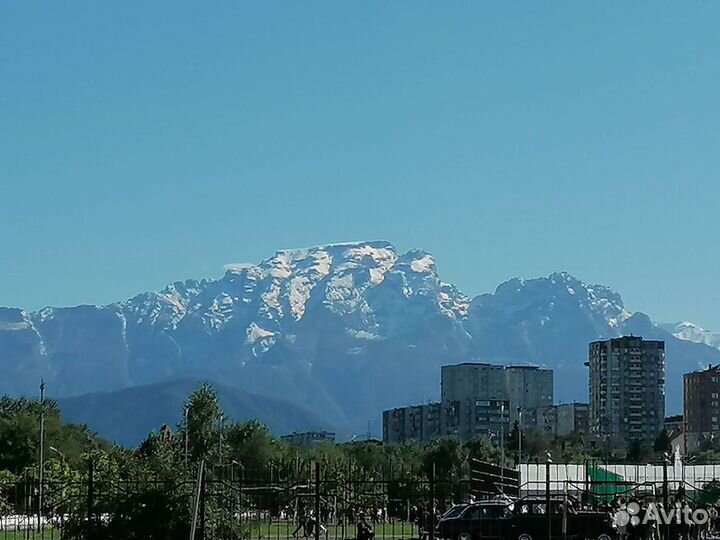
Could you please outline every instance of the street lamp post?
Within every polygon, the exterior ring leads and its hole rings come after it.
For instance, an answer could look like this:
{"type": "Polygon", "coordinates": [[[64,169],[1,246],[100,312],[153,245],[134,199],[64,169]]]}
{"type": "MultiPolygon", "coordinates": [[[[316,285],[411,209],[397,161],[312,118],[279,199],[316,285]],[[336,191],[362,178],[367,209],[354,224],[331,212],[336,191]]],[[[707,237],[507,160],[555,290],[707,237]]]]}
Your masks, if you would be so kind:
{"type": "Polygon", "coordinates": [[[65,454],[55,447],[53,446],[49,446],[49,450],[50,450],[56,454],[61,458],[63,466],[63,468],[65,468],[67,463],[65,454]]]}

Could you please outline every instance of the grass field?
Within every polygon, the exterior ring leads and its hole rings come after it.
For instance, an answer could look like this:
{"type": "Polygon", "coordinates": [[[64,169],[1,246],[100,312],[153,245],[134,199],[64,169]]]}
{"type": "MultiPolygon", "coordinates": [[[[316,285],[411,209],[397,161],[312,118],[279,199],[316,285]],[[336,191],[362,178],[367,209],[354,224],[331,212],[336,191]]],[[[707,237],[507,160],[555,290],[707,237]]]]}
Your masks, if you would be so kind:
{"type": "Polygon", "coordinates": [[[54,530],[50,529],[42,532],[32,531],[0,531],[0,540],[58,540],[61,538],[61,534],[59,530],[54,530]]]}
{"type": "MultiPolygon", "coordinates": [[[[291,534],[295,530],[296,524],[289,522],[250,522],[250,539],[287,539],[292,538],[291,534]]],[[[417,526],[411,522],[378,523],[373,525],[376,538],[417,538],[418,534],[417,526]]],[[[327,532],[320,536],[332,540],[351,539],[356,538],[356,528],[353,524],[344,527],[339,525],[327,525],[327,532]]],[[[298,540],[303,540],[302,529],[298,534],[298,540]]]]}
{"type": "MultiPolygon", "coordinates": [[[[292,539],[291,533],[295,530],[296,524],[289,522],[268,522],[252,521],[250,525],[250,540],[257,540],[266,539],[273,540],[292,539]]],[[[373,528],[377,539],[409,539],[418,537],[417,525],[411,523],[410,522],[374,523],[373,528]]],[[[61,532],[55,529],[48,529],[42,532],[34,531],[0,531],[0,540],[60,540],[61,532]]],[[[331,525],[327,526],[327,531],[320,537],[325,540],[347,540],[356,538],[356,528],[353,524],[347,526],[331,525]]],[[[297,540],[303,540],[302,530],[298,533],[297,540]]],[[[305,540],[313,540],[312,536],[305,540]]]]}

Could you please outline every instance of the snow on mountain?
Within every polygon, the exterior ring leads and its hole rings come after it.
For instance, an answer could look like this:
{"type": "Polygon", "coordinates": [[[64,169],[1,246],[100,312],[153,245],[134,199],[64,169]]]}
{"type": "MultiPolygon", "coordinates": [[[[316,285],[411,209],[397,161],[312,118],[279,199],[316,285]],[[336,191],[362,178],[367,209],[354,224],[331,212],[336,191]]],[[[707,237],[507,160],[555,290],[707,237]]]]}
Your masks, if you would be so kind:
{"type": "Polygon", "coordinates": [[[589,341],[631,333],[668,341],[668,402],[671,410],[679,401],[680,391],[671,378],[702,363],[720,363],[720,350],[687,341],[688,332],[666,332],[644,315],[629,312],[616,292],[602,285],[589,285],[565,272],[535,279],[512,279],[498,286],[495,292],[470,299],[451,284],[441,281],[434,256],[419,249],[400,254],[391,243],[378,240],[283,250],[257,264],[230,264],[220,279],[176,282],[158,292],[146,292],[126,301],[101,307],[47,308],[34,314],[0,307],[0,368],[9,375],[0,379],[0,392],[33,393],[40,377],[45,377],[56,396],[68,396],[187,378],[215,380],[257,394],[279,397],[319,414],[330,425],[365,429],[369,419],[377,426],[382,409],[437,396],[440,365],[470,360],[538,364],[556,369],[556,398],[567,401],[587,399],[587,375],[584,365],[589,341]]]}
{"type": "MultiPolygon", "coordinates": [[[[561,336],[587,336],[596,339],[619,335],[622,324],[632,315],[625,308],[620,296],[605,286],[587,284],[567,273],[553,273],[549,277],[526,280],[516,278],[499,285],[494,294],[480,295],[473,300],[470,309],[470,325],[473,336],[480,338],[481,348],[486,349],[488,344],[494,346],[498,354],[512,357],[523,356],[529,360],[541,363],[552,360],[542,357],[547,351],[543,349],[543,355],[537,355],[531,346],[521,353],[506,348],[533,344],[545,337],[561,338],[561,336]],[[492,339],[498,332],[506,334],[510,332],[515,338],[492,339]]],[[[560,339],[558,354],[562,356],[565,340],[560,339]]]]}
{"type": "Polygon", "coordinates": [[[720,334],[711,332],[700,327],[690,322],[685,321],[678,323],[666,323],[658,325],[665,330],[671,333],[676,337],[683,340],[704,344],[720,349],[720,334]]]}

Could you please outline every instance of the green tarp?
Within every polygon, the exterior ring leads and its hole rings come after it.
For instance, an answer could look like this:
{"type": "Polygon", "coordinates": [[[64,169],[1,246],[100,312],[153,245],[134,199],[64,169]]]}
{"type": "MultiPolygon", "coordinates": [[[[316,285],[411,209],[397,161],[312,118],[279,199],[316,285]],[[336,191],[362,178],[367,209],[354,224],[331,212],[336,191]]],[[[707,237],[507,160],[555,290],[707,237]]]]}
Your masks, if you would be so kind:
{"type": "Polygon", "coordinates": [[[612,472],[604,468],[594,465],[587,465],[587,475],[590,482],[590,502],[594,504],[611,502],[616,496],[624,496],[633,488],[625,480],[623,476],[612,472]]]}

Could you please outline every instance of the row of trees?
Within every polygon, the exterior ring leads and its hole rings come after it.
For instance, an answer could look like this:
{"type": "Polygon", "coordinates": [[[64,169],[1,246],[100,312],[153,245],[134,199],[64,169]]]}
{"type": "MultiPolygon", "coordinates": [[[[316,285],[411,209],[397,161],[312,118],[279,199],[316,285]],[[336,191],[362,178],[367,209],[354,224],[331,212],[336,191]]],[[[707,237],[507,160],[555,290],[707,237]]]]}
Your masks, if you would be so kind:
{"type": "MultiPolygon", "coordinates": [[[[87,427],[63,423],[58,405],[52,401],[41,402],[26,399],[0,398],[0,470],[18,475],[37,467],[38,460],[40,412],[44,411],[47,466],[65,466],[76,469],[85,467],[90,453],[114,456],[124,459],[153,457],[160,447],[179,458],[183,466],[197,463],[201,458],[212,464],[236,462],[246,470],[259,474],[270,470],[272,464],[312,460],[340,465],[350,461],[363,468],[372,469],[392,463],[395,468],[418,469],[430,461],[446,461],[456,467],[463,467],[471,457],[500,464],[502,444],[494,438],[480,437],[464,442],[448,438],[432,442],[402,445],[350,444],[323,444],[310,449],[292,448],[275,437],[259,422],[226,422],[215,392],[210,385],[203,385],[192,393],[187,402],[185,420],[173,428],[166,426],[151,434],[137,449],[129,450],[113,446],[95,435],[87,427]]],[[[549,451],[555,461],[581,463],[587,461],[630,462],[645,462],[660,459],[663,453],[670,451],[670,441],[665,433],[661,433],[653,447],[634,444],[627,448],[610,448],[606,442],[595,442],[577,434],[559,437],[535,431],[522,433],[522,460],[527,461],[544,461],[549,451]]],[[[517,423],[507,432],[504,444],[505,465],[513,466],[519,461],[518,450],[521,435],[517,423]]],[[[708,440],[697,456],[697,462],[720,459],[720,445],[708,440]]]]}
{"type": "MultiPolygon", "coordinates": [[[[384,480],[384,495],[408,499],[418,494],[427,497],[425,482],[432,472],[438,484],[436,495],[456,500],[466,494],[471,458],[512,467],[519,461],[520,429],[514,424],[502,444],[495,439],[480,437],[465,442],[451,437],[420,444],[380,445],[369,442],[323,444],[307,449],[293,448],[274,436],[259,422],[232,422],[225,419],[212,386],[202,385],[188,397],[183,421],[175,427],[165,426],[150,434],[138,448],[130,449],[114,446],[97,437],[86,427],[63,423],[56,403],[6,398],[0,399],[0,512],[16,511],[21,500],[27,509],[39,504],[35,491],[20,487],[34,484],[39,479],[39,418],[42,411],[45,421],[44,479],[50,484],[57,484],[61,489],[46,490],[43,511],[72,516],[77,519],[63,525],[68,539],[74,529],[80,539],[88,526],[103,528],[103,538],[185,538],[197,505],[199,463],[205,463],[205,480],[216,486],[226,485],[228,480],[265,485],[294,483],[295,509],[303,481],[309,485],[313,474],[312,463],[321,462],[324,479],[336,490],[341,481],[384,480]],[[89,520],[88,515],[110,515],[110,519],[89,520]],[[92,481],[92,493],[87,492],[92,481]]],[[[654,447],[611,448],[606,444],[595,444],[577,434],[557,438],[541,432],[522,432],[522,461],[545,461],[549,452],[555,462],[640,462],[658,459],[669,450],[668,436],[660,435],[654,447]]],[[[231,539],[246,536],[237,508],[243,495],[230,486],[230,498],[210,497],[203,504],[209,530],[223,531],[217,535],[231,539]]],[[[696,458],[696,462],[720,456],[712,441],[696,458]]],[[[265,502],[277,511],[290,502],[276,494],[265,502]]],[[[357,486],[353,497],[363,496],[357,486]]]]}
{"type": "Polygon", "coordinates": [[[37,467],[40,443],[39,420],[42,412],[44,417],[44,438],[47,443],[45,448],[50,466],[59,465],[78,466],[89,452],[100,449],[108,451],[112,446],[99,438],[86,427],[62,422],[60,410],[54,401],[47,400],[42,403],[24,398],[16,399],[7,397],[0,397],[0,471],[4,471],[5,477],[9,474],[21,475],[37,467]]]}

